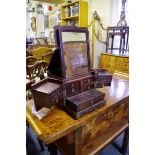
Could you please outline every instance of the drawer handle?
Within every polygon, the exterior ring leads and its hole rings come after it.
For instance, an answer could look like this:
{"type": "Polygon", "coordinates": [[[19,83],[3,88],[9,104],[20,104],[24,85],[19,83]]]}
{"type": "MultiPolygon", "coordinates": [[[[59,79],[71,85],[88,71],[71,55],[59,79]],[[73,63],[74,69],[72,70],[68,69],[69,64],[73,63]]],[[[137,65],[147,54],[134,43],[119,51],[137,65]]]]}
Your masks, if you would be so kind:
{"type": "Polygon", "coordinates": [[[75,91],[74,87],[73,89],[72,87],[72,93],[76,92],[75,91]]]}

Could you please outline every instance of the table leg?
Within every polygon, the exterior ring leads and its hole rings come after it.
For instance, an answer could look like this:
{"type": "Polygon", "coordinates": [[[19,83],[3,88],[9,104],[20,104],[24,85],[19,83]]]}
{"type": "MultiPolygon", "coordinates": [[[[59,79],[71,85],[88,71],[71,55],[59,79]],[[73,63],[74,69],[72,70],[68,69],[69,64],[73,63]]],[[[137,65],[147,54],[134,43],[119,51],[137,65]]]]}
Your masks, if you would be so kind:
{"type": "Polygon", "coordinates": [[[129,30],[127,33],[127,37],[126,46],[126,50],[129,51],[128,46],[128,42],[129,34],[129,30]]]}
{"type": "Polygon", "coordinates": [[[82,127],[78,128],[75,132],[75,155],[82,155],[82,127]]]}
{"type": "Polygon", "coordinates": [[[122,145],[122,155],[125,155],[127,151],[128,144],[129,140],[129,129],[129,128],[125,130],[127,131],[125,131],[123,140],[122,145]]]}
{"type": "Polygon", "coordinates": [[[115,35],[111,36],[112,40],[111,47],[111,55],[113,52],[113,46],[114,40],[114,36],[115,35]]]}
{"type": "Polygon", "coordinates": [[[117,143],[113,142],[111,143],[113,146],[114,147],[123,155],[125,155],[127,151],[128,144],[129,136],[129,129],[126,129],[124,133],[123,141],[121,146],[120,147],[117,143]]]}
{"type": "Polygon", "coordinates": [[[42,142],[38,137],[37,139],[39,144],[42,152],[45,151],[45,150],[44,146],[42,142]]]}
{"type": "Polygon", "coordinates": [[[123,55],[124,55],[125,43],[125,36],[123,36],[123,55]]]}
{"type": "Polygon", "coordinates": [[[122,36],[121,36],[119,48],[119,55],[121,55],[122,47],[122,36]]]}
{"type": "Polygon", "coordinates": [[[94,154],[95,155],[99,155],[100,153],[100,151],[99,151],[94,154]]]}
{"type": "Polygon", "coordinates": [[[57,155],[57,148],[55,144],[53,143],[52,143],[48,145],[48,150],[50,153],[50,155],[57,155]]]}

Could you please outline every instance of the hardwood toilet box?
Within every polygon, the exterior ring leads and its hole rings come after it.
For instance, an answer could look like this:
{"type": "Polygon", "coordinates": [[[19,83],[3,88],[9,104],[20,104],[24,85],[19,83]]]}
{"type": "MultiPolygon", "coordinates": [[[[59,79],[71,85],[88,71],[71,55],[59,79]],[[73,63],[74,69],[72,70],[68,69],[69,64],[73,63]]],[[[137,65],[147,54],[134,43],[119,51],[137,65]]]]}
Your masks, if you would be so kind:
{"type": "Polygon", "coordinates": [[[111,86],[112,76],[111,72],[110,74],[106,69],[98,68],[100,69],[93,69],[94,72],[96,72],[96,80],[97,82],[96,87],[98,88],[102,88],[104,86],[111,86]]]}
{"type": "Polygon", "coordinates": [[[45,107],[49,108],[53,105],[54,105],[60,101],[60,99],[62,99],[63,94],[62,83],[61,85],[60,81],[50,78],[45,78],[47,79],[44,79],[37,83],[32,85],[32,90],[31,90],[32,92],[35,104],[36,110],[38,110],[44,106],[45,107]]]}
{"type": "Polygon", "coordinates": [[[66,106],[68,106],[74,111],[78,112],[87,108],[94,105],[98,102],[100,102],[104,100],[104,95],[106,95],[100,92],[95,90],[96,89],[91,89],[90,91],[86,91],[77,95],[70,97],[66,99],[66,106]]]}
{"type": "Polygon", "coordinates": [[[47,107],[49,108],[53,105],[55,105],[61,102],[61,104],[74,118],[78,118],[92,111],[101,106],[105,103],[104,98],[104,93],[99,92],[94,88],[100,87],[104,85],[110,85],[111,75],[104,70],[100,70],[96,69],[92,70],[90,66],[90,56],[89,37],[88,28],[71,27],[67,27],[57,26],[54,29],[55,39],[56,45],[56,49],[48,67],[48,78],[43,80],[36,84],[32,85],[32,92],[36,108],[38,110],[43,107],[47,107]],[[80,97],[80,100],[76,99],[80,97]],[[108,80],[108,75],[110,77],[108,80]]]}
{"type": "Polygon", "coordinates": [[[92,90],[86,91],[84,92],[74,96],[67,98],[66,97],[65,103],[65,107],[66,111],[72,115],[75,119],[77,119],[83,116],[84,115],[89,113],[100,107],[104,104],[105,100],[104,99],[105,94],[98,91],[94,89],[90,89],[92,90]]]}

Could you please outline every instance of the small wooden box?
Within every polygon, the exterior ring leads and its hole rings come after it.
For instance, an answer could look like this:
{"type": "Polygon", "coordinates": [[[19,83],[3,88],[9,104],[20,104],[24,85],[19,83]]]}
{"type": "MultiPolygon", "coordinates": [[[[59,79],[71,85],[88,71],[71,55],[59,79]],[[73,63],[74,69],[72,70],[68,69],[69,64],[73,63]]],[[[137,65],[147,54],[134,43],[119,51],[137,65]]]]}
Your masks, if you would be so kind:
{"type": "Polygon", "coordinates": [[[96,88],[102,88],[104,86],[111,86],[112,76],[113,75],[106,70],[107,69],[103,69],[99,68],[101,69],[93,69],[92,72],[93,70],[95,75],[96,73],[96,80],[97,84],[96,82],[96,88]]]}
{"type": "Polygon", "coordinates": [[[87,91],[74,96],[70,97],[65,100],[65,108],[68,113],[72,115],[71,116],[75,118],[76,119],[77,119],[97,109],[98,108],[100,108],[105,102],[104,98],[105,94],[100,92],[95,89],[94,89],[87,91]]]}
{"type": "Polygon", "coordinates": [[[50,78],[47,78],[43,80],[33,85],[32,84],[32,89],[31,89],[33,96],[35,104],[36,110],[39,110],[41,107],[45,107],[49,108],[53,105],[54,105],[59,102],[59,101],[63,96],[63,91],[62,86],[60,82],[60,81],[50,78]]]}

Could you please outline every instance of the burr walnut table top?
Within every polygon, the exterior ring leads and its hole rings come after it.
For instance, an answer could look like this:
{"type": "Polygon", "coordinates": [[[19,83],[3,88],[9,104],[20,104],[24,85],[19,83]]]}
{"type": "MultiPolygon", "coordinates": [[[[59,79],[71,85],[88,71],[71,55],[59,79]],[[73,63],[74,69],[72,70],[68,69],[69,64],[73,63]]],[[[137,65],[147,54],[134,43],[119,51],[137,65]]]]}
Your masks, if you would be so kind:
{"type": "Polygon", "coordinates": [[[28,122],[32,127],[39,139],[43,141],[46,145],[47,144],[51,143],[68,134],[82,126],[90,119],[91,119],[106,111],[107,108],[109,108],[117,103],[123,99],[129,96],[129,82],[128,78],[129,78],[127,74],[115,73],[114,73],[111,85],[111,87],[105,86],[107,87],[100,88],[96,90],[98,90],[105,93],[106,104],[101,108],[77,120],[74,119],[69,115],[62,109],[55,107],[52,109],[50,113],[41,120],[40,120],[35,116],[32,114],[31,109],[32,105],[34,104],[33,100],[31,100],[27,101],[26,108],[26,118],[28,122]]]}

